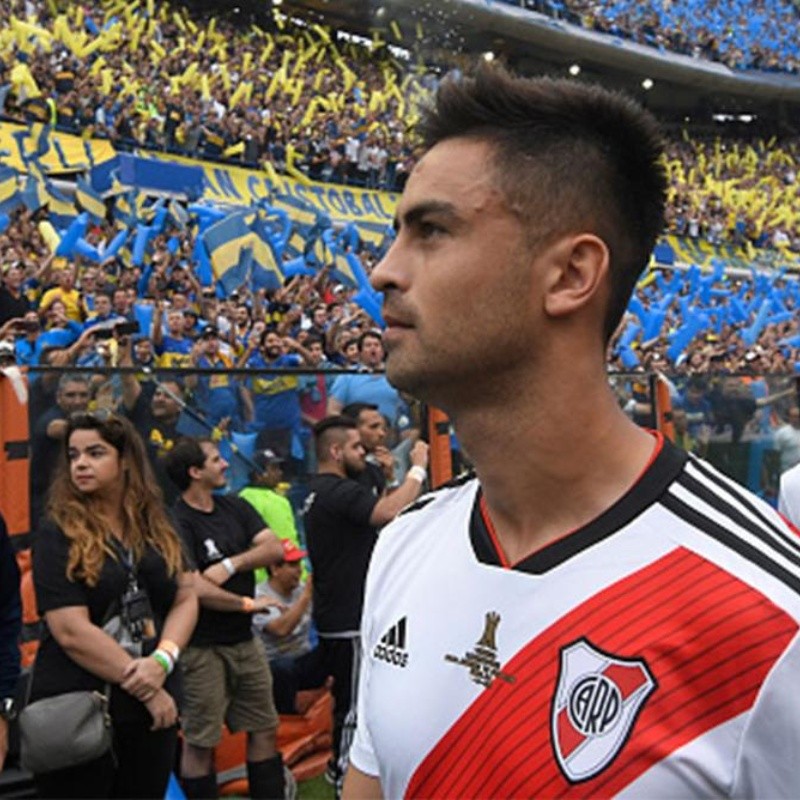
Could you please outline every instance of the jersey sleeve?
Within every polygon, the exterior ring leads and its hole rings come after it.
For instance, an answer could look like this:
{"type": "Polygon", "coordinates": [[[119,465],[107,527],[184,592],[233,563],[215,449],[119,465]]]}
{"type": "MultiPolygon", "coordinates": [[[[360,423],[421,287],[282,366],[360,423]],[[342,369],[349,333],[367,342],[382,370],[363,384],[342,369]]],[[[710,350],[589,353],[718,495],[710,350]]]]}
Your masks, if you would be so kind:
{"type": "Polygon", "coordinates": [[[69,556],[69,540],[58,527],[47,524],[38,531],[33,551],[33,568],[34,582],[38,611],[42,613],[64,607],[89,605],[87,586],[81,581],[68,579],[67,574],[67,567],[69,556]]]}
{"type": "Polygon", "coordinates": [[[358,676],[356,729],[349,753],[349,761],[361,772],[377,778],[380,771],[377,757],[367,723],[370,700],[371,661],[372,623],[373,589],[375,570],[371,564],[367,576],[361,626],[361,657],[358,676]]]}
{"type": "Polygon", "coordinates": [[[800,694],[796,689],[800,672],[800,634],[796,634],[793,640],[764,683],[750,715],[741,739],[732,789],[730,797],[788,798],[797,796],[800,778],[800,694]]]}

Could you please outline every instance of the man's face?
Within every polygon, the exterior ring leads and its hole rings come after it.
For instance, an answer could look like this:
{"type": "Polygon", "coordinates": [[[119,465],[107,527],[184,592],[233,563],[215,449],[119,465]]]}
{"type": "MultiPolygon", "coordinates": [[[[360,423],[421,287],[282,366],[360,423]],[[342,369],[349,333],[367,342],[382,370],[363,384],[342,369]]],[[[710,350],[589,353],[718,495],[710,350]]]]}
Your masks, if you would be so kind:
{"type": "Polygon", "coordinates": [[[361,362],[366,366],[372,368],[378,367],[382,363],[384,356],[384,350],[380,339],[372,336],[369,336],[362,340],[360,354],[361,362]]]}
{"type": "Polygon", "coordinates": [[[228,464],[220,454],[218,448],[214,445],[207,442],[202,442],[201,447],[206,457],[198,479],[210,489],[222,488],[227,484],[226,472],[228,464]]]}
{"type": "Polygon", "coordinates": [[[313,313],[312,320],[313,324],[319,327],[323,327],[327,321],[328,315],[327,309],[324,307],[317,307],[313,313]]]}
{"type": "Polygon", "coordinates": [[[310,353],[313,364],[317,365],[323,360],[324,352],[322,344],[319,342],[312,342],[308,347],[309,353],[310,353]]]}
{"type": "Polygon", "coordinates": [[[62,411],[68,415],[75,412],[82,412],[87,409],[90,397],[89,387],[87,383],[76,381],[69,381],[57,392],[57,402],[62,411]]]}
{"type": "Polygon", "coordinates": [[[69,291],[74,287],[75,277],[74,271],[68,267],[59,271],[57,280],[60,287],[64,290],[69,291]]]}
{"type": "Polygon", "coordinates": [[[393,385],[427,399],[464,398],[466,393],[485,392],[488,382],[518,366],[530,365],[532,345],[540,334],[542,314],[531,313],[544,304],[536,280],[536,264],[550,249],[535,256],[525,242],[523,225],[510,208],[493,175],[490,146],[483,141],[452,139],[439,143],[426,154],[413,171],[397,210],[398,236],[386,256],[371,274],[372,286],[385,293],[383,312],[387,325],[383,338],[387,353],[387,374],[393,385]]]}
{"type": "Polygon", "coordinates": [[[274,360],[283,354],[283,344],[280,336],[274,333],[269,333],[265,338],[263,347],[264,352],[268,359],[274,360]]]}
{"type": "Polygon", "coordinates": [[[134,354],[138,363],[143,364],[147,364],[153,359],[153,351],[151,339],[143,338],[134,343],[134,354]]]}
{"type": "Polygon", "coordinates": [[[271,567],[270,572],[274,580],[285,594],[289,594],[299,585],[302,572],[302,568],[301,561],[283,561],[271,567]]]}
{"type": "Polygon", "coordinates": [[[342,447],[342,460],[345,471],[349,477],[354,478],[364,471],[366,464],[365,458],[366,452],[357,429],[348,429],[346,439],[342,447]]]}
{"type": "Polygon", "coordinates": [[[113,296],[113,300],[112,304],[115,312],[121,315],[127,315],[129,308],[129,303],[126,290],[116,290],[113,296]]]}
{"type": "Polygon", "coordinates": [[[16,291],[21,285],[23,278],[23,270],[18,267],[10,267],[5,271],[3,278],[5,285],[10,289],[16,291]]]}
{"type": "Polygon", "coordinates": [[[249,322],[249,316],[248,309],[245,305],[240,305],[236,307],[235,315],[235,319],[237,324],[241,326],[246,326],[249,322]]]}
{"type": "Polygon", "coordinates": [[[167,324],[169,332],[173,336],[178,336],[182,334],[184,328],[183,326],[184,316],[181,311],[171,310],[167,318],[167,324]]]}
{"type": "Polygon", "coordinates": [[[109,297],[102,294],[95,297],[94,310],[97,316],[107,316],[111,311],[111,303],[109,297]]]}
{"type": "Polygon", "coordinates": [[[376,410],[367,409],[360,412],[358,419],[358,430],[361,441],[367,453],[373,452],[377,447],[382,446],[385,442],[387,434],[386,427],[382,414],[376,410]]]}
{"type": "Polygon", "coordinates": [[[180,398],[182,394],[180,386],[176,383],[169,381],[162,382],[164,388],[158,387],[154,392],[151,403],[151,411],[154,418],[161,420],[173,418],[179,415],[181,408],[179,403],[170,394],[180,398]]]}

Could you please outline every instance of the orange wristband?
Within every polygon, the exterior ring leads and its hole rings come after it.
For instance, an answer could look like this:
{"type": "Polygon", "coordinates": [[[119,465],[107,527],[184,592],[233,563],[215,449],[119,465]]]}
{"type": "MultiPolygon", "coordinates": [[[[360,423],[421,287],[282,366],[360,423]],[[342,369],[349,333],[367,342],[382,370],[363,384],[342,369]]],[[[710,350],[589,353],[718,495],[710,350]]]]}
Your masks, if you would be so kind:
{"type": "Polygon", "coordinates": [[[180,647],[174,642],[167,639],[162,639],[156,648],[168,652],[172,657],[176,663],[180,655],[180,647]]]}
{"type": "Polygon", "coordinates": [[[242,597],[241,599],[242,611],[245,613],[252,613],[254,610],[254,602],[252,598],[248,597],[242,597]]]}

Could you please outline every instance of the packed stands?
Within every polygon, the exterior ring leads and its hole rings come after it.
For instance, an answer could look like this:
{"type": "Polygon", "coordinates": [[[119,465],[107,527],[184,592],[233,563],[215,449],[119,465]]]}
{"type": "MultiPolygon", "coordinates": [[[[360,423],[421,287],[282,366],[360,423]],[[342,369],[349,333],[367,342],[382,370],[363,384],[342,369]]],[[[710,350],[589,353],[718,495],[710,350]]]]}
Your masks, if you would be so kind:
{"type": "MultiPolygon", "coordinates": [[[[721,3],[710,0],[676,0],[667,3],[630,0],[616,0],[612,2],[587,2],[583,0],[525,0],[525,6],[586,28],[659,49],[722,63],[733,69],[796,73],[800,67],[800,51],[796,39],[799,16],[797,5],[786,0],[760,0],[754,3],[737,0],[721,3]]],[[[517,5],[516,0],[503,0],[517,5]]]]}

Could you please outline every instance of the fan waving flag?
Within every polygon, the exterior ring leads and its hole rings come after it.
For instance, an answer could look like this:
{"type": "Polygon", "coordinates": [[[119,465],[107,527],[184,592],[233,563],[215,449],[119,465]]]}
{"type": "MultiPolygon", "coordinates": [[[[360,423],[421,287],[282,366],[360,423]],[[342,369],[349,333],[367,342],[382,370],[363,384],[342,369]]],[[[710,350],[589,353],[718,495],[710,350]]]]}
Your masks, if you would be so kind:
{"type": "Polygon", "coordinates": [[[252,212],[236,212],[213,224],[201,235],[207,250],[215,276],[228,294],[237,289],[248,280],[253,260],[253,237],[249,222],[252,212]],[[242,258],[242,249],[250,249],[249,257],[242,258]]]}

